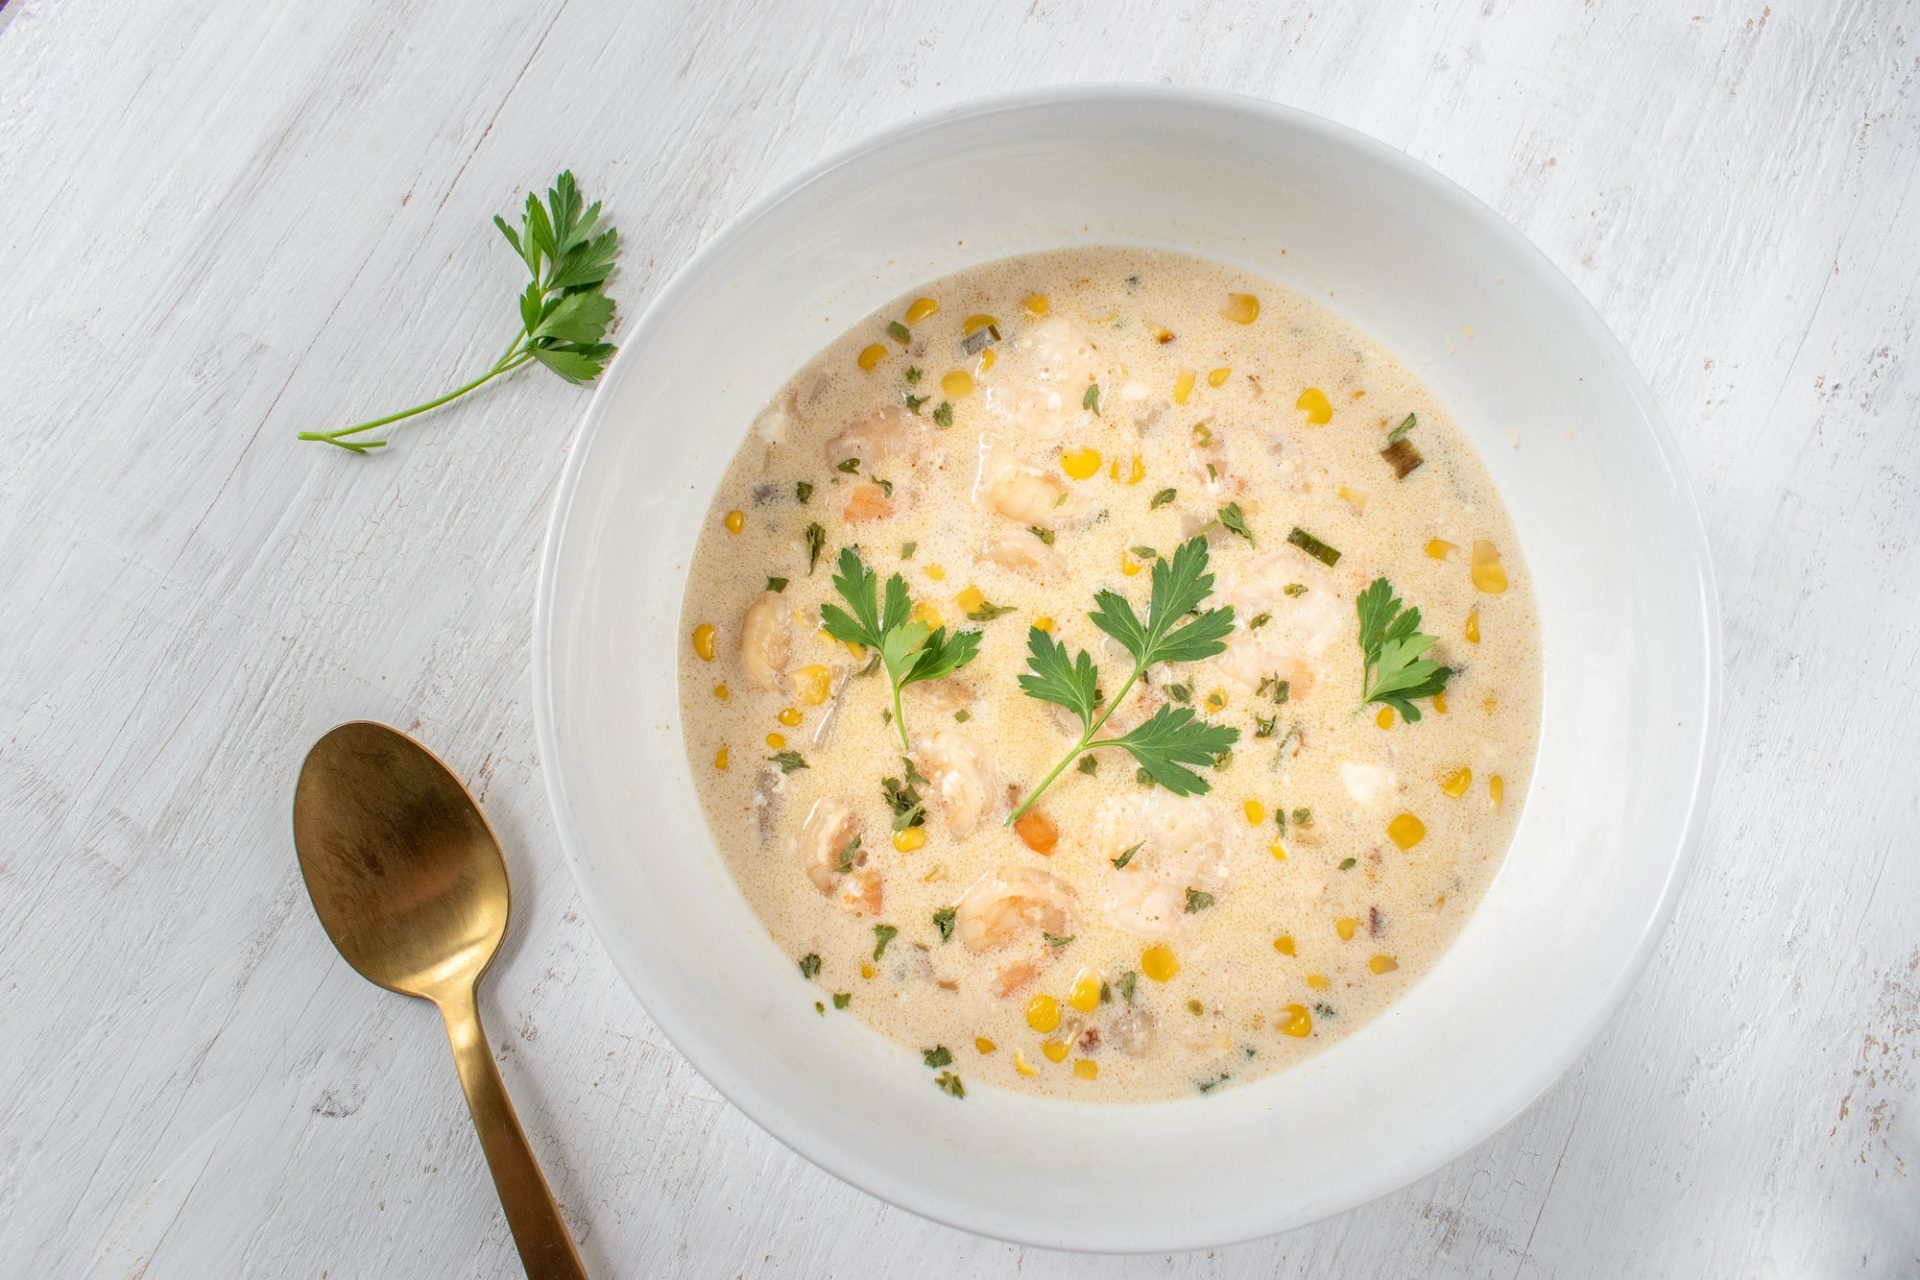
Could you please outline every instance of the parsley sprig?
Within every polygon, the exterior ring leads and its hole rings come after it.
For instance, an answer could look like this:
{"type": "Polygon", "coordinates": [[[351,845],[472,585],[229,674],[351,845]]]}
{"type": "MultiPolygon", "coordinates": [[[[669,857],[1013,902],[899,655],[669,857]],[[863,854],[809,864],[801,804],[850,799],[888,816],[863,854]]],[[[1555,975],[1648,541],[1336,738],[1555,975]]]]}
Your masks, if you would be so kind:
{"type": "Polygon", "coordinates": [[[848,608],[826,603],[821,610],[823,627],[837,640],[864,646],[877,653],[891,685],[892,721],[899,734],[903,750],[911,750],[902,709],[901,692],[908,684],[940,678],[970,663],[977,655],[982,633],[978,631],[961,631],[949,634],[946,628],[932,629],[910,617],[912,605],[903,576],[896,572],[886,581],[883,599],[877,575],[853,547],[842,548],[833,584],[848,608]]]}
{"type": "Polygon", "coordinates": [[[1095,593],[1097,607],[1089,616],[1094,625],[1118,642],[1134,660],[1133,669],[1112,699],[1102,698],[1098,670],[1087,650],[1070,657],[1065,645],[1038,628],[1030,628],[1028,669],[1018,680],[1027,695],[1069,709],[1084,725],[1078,741],[1008,817],[1009,824],[1023,815],[1069,764],[1088,750],[1117,746],[1129,752],[1148,776],[1177,795],[1207,793],[1211,784],[1189,766],[1210,765],[1240,737],[1238,728],[1214,725],[1198,717],[1191,707],[1163,704],[1150,718],[1118,738],[1101,738],[1098,733],[1148,667],[1165,662],[1195,662],[1221,653],[1235,620],[1232,606],[1197,611],[1213,587],[1205,537],[1196,537],[1153,565],[1147,617],[1143,622],[1127,599],[1108,589],[1095,593]]]}
{"type": "Polygon", "coordinates": [[[532,278],[518,301],[522,326],[500,358],[483,374],[440,396],[398,412],[330,432],[301,432],[298,439],[327,443],[360,455],[388,444],[386,440],[359,440],[350,438],[436,408],[534,360],[571,382],[588,383],[597,377],[616,348],[602,340],[613,318],[616,303],[602,292],[618,251],[617,231],[611,227],[600,229],[601,203],[585,206],[572,173],[560,173],[544,204],[530,191],[518,233],[496,214],[494,223],[525,264],[532,278]]]}
{"type": "Polygon", "coordinates": [[[1410,724],[1423,718],[1411,699],[1432,696],[1443,692],[1452,673],[1451,668],[1424,656],[1437,642],[1436,637],[1419,632],[1421,617],[1419,608],[1404,608],[1387,577],[1375,579],[1355,600],[1359,621],[1359,642],[1364,658],[1363,700],[1368,703],[1380,703],[1393,708],[1410,724]]]}

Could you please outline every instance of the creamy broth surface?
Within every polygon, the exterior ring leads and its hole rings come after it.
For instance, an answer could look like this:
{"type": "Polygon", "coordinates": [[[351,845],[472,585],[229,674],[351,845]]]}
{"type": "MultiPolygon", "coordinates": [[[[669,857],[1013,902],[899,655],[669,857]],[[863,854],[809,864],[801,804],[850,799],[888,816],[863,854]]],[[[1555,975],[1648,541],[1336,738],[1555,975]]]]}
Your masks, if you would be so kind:
{"type": "Polygon", "coordinates": [[[929,1055],[928,1077],[950,1092],[985,1084],[1069,1100],[1142,1101],[1235,1087],[1296,1062],[1375,1017],[1433,966],[1480,900],[1508,845],[1534,762],[1540,690],[1537,622],[1517,536],[1483,466],[1435,397],[1364,333],[1301,295],[1219,264],[1159,251],[1112,248],[1041,254],[991,263],[929,284],[857,324],[798,373],[760,417],[720,486],[694,556],[683,611],[681,694],[686,745],[715,838],[748,901],[798,967],[792,995],[929,1055]],[[1185,796],[1145,781],[1124,749],[1103,747],[1062,771],[1016,830],[1006,819],[1079,739],[1078,719],[1021,691],[1031,626],[1094,659],[1105,695],[1123,686],[1133,659],[1089,620],[1096,590],[1117,591],[1145,616],[1155,560],[1204,537],[1215,589],[1199,608],[1233,607],[1236,623],[1220,656],[1148,669],[1100,734],[1115,737],[1169,704],[1241,730],[1223,765],[1196,768],[1211,790],[1185,796]],[[902,691],[922,823],[899,830],[886,787],[909,783],[887,676],[820,626],[841,549],[853,545],[883,582],[898,572],[926,625],[981,632],[978,657],[952,675],[902,691]],[[1382,576],[1438,642],[1430,655],[1454,669],[1443,695],[1416,699],[1418,724],[1364,701],[1356,596],[1382,576]],[[1331,567],[1288,538],[1298,528],[1340,554],[1331,567]],[[1381,454],[1410,413],[1404,450],[1381,454]]]}

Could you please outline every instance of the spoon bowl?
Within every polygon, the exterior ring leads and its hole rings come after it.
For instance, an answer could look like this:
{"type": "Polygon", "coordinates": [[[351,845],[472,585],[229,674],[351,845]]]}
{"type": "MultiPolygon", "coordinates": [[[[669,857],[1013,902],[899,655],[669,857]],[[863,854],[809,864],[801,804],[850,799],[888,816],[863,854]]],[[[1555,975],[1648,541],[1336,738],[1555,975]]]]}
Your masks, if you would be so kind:
{"type": "Polygon", "coordinates": [[[529,1277],[584,1278],[586,1273],[509,1100],[486,1040],[475,997],[475,986],[497,952],[510,913],[510,888],[499,843],[471,795],[446,765],[419,743],[392,728],[372,722],[349,722],[326,733],[308,753],[295,789],[293,824],[299,864],[319,920],[344,959],[367,980],[390,990],[434,1002],[443,1016],[463,1088],[521,1258],[529,1277]]]}

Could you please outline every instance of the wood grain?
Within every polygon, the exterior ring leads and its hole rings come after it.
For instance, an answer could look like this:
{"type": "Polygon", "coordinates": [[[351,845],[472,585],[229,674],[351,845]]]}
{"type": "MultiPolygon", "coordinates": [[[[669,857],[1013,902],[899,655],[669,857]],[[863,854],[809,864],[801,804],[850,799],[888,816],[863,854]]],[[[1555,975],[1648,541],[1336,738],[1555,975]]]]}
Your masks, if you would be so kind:
{"type": "Polygon", "coordinates": [[[1920,1265],[1920,634],[1920,234],[1920,9],[1910,0],[1758,4],[1299,3],[1294,0],[985,0],[975,4],[533,3],[16,0],[0,13],[0,249],[9,319],[0,348],[0,883],[0,1272],[25,1276],[510,1276],[516,1264],[430,1010],[368,989],[330,952],[298,885],[287,828],[291,778],[307,743],[337,720],[368,715],[415,728],[484,794],[519,890],[513,934],[482,999],[503,1072],[595,1274],[788,1277],[906,1274],[1068,1276],[1894,1276],[1920,1265]],[[1463,183],[1537,241],[1597,305],[1651,381],[1703,497],[1723,587],[1728,655],[1725,743],[1705,845],[1672,927],[1626,1008],[1565,1081],[1483,1147],[1402,1193],[1290,1236],[1203,1254],[1102,1261],[1004,1246],[906,1216],[803,1164],[717,1097],[651,1027],[575,909],[534,758],[527,669],[534,568],[550,496],[585,396],[536,370],[494,388],[363,461],[293,438],[421,397],[484,365],[510,332],[515,269],[486,220],[564,164],[609,205],[631,247],[614,291],[630,316],[709,233],[788,172],[891,121],[1015,85],[1118,79],[1215,86],[1295,104],[1371,132],[1463,183]]]}

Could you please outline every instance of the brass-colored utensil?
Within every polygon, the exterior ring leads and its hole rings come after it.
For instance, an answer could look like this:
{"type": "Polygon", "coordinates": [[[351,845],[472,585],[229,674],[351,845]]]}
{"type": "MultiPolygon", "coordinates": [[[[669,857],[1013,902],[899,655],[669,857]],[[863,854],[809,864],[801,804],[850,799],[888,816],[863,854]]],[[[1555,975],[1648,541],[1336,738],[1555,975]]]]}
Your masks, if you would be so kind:
{"type": "Polygon", "coordinates": [[[348,722],[328,732],[308,752],[297,783],[292,820],[298,859],[315,910],[338,951],[361,976],[386,989],[432,1001],[443,1015],[461,1083],[525,1270],[531,1278],[585,1278],[586,1273],[510,1102],[489,1049],[475,1002],[475,986],[497,952],[510,912],[509,884],[497,839],[466,788],[432,752],[393,728],[372,722],[348,722]]]}

